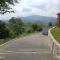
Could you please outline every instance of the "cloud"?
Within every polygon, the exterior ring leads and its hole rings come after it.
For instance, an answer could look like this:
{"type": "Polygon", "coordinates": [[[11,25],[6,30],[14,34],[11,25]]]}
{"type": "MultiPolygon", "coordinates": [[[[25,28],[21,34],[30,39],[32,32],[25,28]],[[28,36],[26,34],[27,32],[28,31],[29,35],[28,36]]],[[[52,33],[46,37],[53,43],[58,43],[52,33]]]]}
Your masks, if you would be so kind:
{"type": "Polygon", "coordinates": [[[23,8],[23,11],[26,12],[31,12],[32,10],[28,8],[23,8]]]}
{"type": "Polygon", "coordinates": [[[38,15],[51,16],[56,16],[57,13],[60,12],[60,0],[21,0],[20,3],[19,3],[14,6],[12,6],[12,9],[16,12],[14,13],[10,13],[12,14],[7,13],[1,16],[0,14],[0,19],[7,19],[12,17],[13,16],[21,17],[22,16],[34,15],[38,15]]]}
{"type": "Polygon", "coordinates": [[[37,14],[38,13],[38,16],[39,14],[42,14],[42,15],[47,15],[47,16],[55,16],[57,12],[58,13],[60,11],[60,4],[59,3],[60,3],[60,0],[26,0],[25,1],[23,0],[21,1],[21,3],[19,4],[18,5],[20,9],[18,9],[18,7],[16,7],[16,10],[18,12],[18,11],[20,12],[19,10],[21,10],[23,14],[25,13],[29,15],[31,13],[33,14],[34,13],[34,14],[37,14]],[[47,14],[44,14],[42,12],[48,13],[47,14]],[[41,13],[38,13],[38,11],[41,13]],[[21,8],[23,8],[21,9],[21,8]],[[35,12],[35,13],[34,12],[35,12]]]}
{"type": "Polygon", "coordinates": [[[35,8],[45,10],[47,9],[47,4],[44,4],[40,5],[29,5],[33,8],[34,7],[35,8]]]}

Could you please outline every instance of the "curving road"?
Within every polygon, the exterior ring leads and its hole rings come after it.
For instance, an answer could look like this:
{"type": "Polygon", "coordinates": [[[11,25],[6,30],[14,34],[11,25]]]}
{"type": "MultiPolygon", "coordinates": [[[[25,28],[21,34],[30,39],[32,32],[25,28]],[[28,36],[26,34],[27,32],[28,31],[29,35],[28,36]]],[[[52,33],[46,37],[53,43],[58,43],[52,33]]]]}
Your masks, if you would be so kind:
{"type": "Polygon", "coordinates": [[[9,42],[2,46],[0,46],[0,60],[57,60],[52,56],[49,46],[49,40],[48,36],[43,35],[40,33],[36,33],[32,34],[29,34],[31,35],[21,38],[17,38],[13,40],[9,41],[9,42]]]}

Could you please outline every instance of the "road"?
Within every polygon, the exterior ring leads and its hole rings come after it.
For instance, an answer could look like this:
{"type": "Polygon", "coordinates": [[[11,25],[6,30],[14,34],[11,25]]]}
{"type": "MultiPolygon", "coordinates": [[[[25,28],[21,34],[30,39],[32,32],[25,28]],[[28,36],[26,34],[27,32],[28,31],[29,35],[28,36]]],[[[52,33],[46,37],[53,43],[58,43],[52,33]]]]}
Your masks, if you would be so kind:
{"type": "Polygon", "coordinates": [[[0,60],[57,60],[52,56],[51,51],[49,47],[49,40],[48,36],[43,35],[40,33],[34,33],[32,34],[31,34],[25,37],[20,38],[16,38],[16,39],[10,41],[4,45],[2,46],[0,46],[0,60]]]}

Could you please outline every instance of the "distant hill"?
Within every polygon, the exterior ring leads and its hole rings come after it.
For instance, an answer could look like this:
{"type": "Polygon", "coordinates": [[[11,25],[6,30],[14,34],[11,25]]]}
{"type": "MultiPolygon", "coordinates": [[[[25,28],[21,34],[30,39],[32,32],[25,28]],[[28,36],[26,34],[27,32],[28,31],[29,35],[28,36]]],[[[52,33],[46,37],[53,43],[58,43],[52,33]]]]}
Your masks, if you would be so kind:
{"type": "Polygon", "coordinates": [[[21,19],[25,22],[30,22],[34,23],[39,22],[46,23],[50,22],[55,23],[57,19],[55,18],[57,17],[49,17],[36,15],[31,15],[33,16],[21,17],[21,19]]]}

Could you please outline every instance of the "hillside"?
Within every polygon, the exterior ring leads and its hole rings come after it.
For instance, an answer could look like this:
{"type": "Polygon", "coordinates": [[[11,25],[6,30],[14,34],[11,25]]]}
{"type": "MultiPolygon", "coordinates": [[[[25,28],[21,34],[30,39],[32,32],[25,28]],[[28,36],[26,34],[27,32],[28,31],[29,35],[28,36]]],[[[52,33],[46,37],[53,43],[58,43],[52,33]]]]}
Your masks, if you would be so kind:
{"type": "Polygon", "coordinates": [[[50,22],[55,23],[56,21],[56,17],[49,17],[36,15],[31,15],[33,16],[21,17],[21,19],[25,22],[33,22],[34,23],[39,22],[46,23],[50,22]]]}

